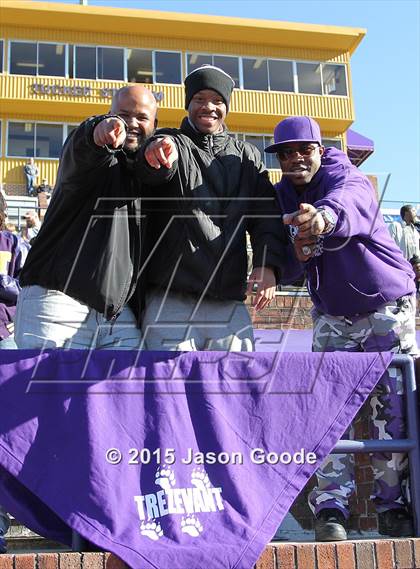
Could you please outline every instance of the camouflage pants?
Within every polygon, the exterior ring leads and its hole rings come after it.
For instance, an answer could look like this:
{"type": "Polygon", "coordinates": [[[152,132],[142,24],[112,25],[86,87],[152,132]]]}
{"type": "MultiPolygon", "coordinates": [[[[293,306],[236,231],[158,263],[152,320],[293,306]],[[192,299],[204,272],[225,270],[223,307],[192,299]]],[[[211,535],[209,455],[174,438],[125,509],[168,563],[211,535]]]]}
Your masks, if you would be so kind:
{"type": "MultiPolygon", "coordinates": [[[[313,351],[319,352],[330,351],[373,352],[388,351],[417,354],[415,323],[415,296],[408,296],[393,302],[383,305],[376,312],[355,317],[335,317],[313,310],[313,351]]],[[[317,515],[319,511],[325,508],[335,508],[340,510],[347,519],[349,515],[348,501],[355,489],[354,472],[354,457],[350,454],[333,454],[328,456],[317,473],[318,484],[309,495],[308,499],[311,510],[317,515]]],[[[384,374],[370,396],[370,406],[372,410],[372,417],[370,423],[370,438],[381,439],[401,438],[405,434],[402,378],[400,370],[391,369],[384,374]]],[[[372,460],[375,482],[373,500],[378,512],[404,507],[405,502],[402,489],[405,485],[408,473],[408,461],[406,453],[373,453],[372,460]]],[[[351,425],[342,439],[354,439],[353,429],[351,425]]]]}

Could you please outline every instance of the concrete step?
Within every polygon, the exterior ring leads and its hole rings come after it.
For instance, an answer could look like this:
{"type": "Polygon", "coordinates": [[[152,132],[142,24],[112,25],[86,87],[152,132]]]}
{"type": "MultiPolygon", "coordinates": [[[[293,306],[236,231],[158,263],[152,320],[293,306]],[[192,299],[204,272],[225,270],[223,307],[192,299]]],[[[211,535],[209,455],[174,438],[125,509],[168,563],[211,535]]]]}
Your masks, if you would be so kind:
{"type": "Polygon", "coordinates": [[[8,553],[15,554],[33,552],[58,552],[69,551],[68,547],[62,544],[46,539],[27,528],[16,520],[12,518],[10,527],[5,537],[7,545],[8,553]]]}

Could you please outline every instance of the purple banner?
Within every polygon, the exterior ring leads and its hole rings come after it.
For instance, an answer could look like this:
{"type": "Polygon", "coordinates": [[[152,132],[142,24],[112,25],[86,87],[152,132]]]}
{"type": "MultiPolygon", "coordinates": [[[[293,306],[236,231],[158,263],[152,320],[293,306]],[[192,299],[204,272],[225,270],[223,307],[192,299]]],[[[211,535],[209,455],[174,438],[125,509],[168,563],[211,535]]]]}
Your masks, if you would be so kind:
{"type": "Polygon", "coordinates": [[[392,359],[392,354],[225,353],[215,352],[167,353],[111,351],[91,352],[57,350],[43,353],[10,350],[0,352],[0,503],[20,521],[43,536],[70,544],[72,528],[100,547],[114,553],[133,568],[174,569],[251,569],[303,486],[336,443],[392,359]]]}

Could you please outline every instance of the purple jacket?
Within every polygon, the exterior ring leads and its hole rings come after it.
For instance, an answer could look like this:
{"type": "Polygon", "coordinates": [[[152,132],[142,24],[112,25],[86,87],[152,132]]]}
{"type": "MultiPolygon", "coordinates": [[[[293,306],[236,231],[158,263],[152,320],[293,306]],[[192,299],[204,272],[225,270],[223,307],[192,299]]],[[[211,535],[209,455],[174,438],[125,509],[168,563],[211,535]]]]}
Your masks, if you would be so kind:
{"type": "Polygon", "coordinates": [[[28,247],[22,239],[8,231],[0,231],[0,340],[7,338],[10,334],[10,327],[5,326],[12,323],[15,312],[17,299],[20,289],[18,277],[28,252],[28,247]]]}
{"type": "MultiPolygon", "coordinates": [[[[316,308],[322,312],[337,316],[349,316],[374,311],[382,304],[414,292],[414,275],[410,264],[404,258],[401,251],[390,236],[382,216],[372,187],[366,176],[351,164],[346,154],[334,148],[327,148],[322,158],[321,168],[299,196],[290,181],[285,177],[275,186],[282,213],[290,213],[297,210],[300,203],[307,203],[327,209],[337,221],[332,233],[320,238],[315,255],[310,261],[302,265],[302,272],[306,269],[309,292],[316,308]]],[[[289,225],[289,235],[292,240],[292,231],[289,225]]]]}

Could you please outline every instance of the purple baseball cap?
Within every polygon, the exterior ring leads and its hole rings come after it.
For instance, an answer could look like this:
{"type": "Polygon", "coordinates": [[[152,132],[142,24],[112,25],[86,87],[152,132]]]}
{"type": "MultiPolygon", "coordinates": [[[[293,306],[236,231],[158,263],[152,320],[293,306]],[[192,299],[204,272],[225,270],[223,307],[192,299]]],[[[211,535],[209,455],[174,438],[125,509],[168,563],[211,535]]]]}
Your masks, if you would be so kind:
{"type": "Polygon", "coordinates": [[[276,153],[283,144],[294,142],[315,142],[321,145],[321,134],[319,125],[315,120],[308,116],[293,116],[285,119],[277,124],[274,131],[274,144],[273,144],[264,149],[266,153],[276,153]]]}

